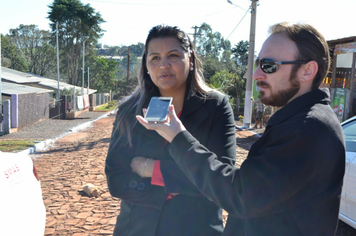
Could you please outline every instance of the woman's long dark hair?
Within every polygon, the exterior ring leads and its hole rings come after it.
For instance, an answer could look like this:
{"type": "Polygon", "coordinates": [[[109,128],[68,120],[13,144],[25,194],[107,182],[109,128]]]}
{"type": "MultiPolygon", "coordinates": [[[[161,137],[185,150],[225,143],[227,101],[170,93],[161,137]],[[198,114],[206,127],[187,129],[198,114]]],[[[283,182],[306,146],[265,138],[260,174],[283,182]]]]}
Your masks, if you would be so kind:
{"type": "Polygon", "coordinates": [[[188,91],[193,94],[207,95],[212,90],[204,81],[202,69],[202,64],[200,60],[197,56],[193,45],[188,35],[178,27],[167,26],[163,25],[159,25],[152,28],[149,32],[145,45],[145,50],[142,59],[141,66],[138,78],[138,85],[132,95],[129,96],[123,103],[119,105],[116,121],[116,128],[119,132],[118,140],[124,138],[123,144],[129,144],[132,148],[132,130],[137,121],[135,117],[137,115],[142,115],[142,110],[147,103],[151,92],[154,91],[158,91],[157,86],[153,83],[146,67],[148,47],[149,43],[152,39],[172,37],[173,38],[177,38],[185,52],[187,52],[192,59],[194,69],[189,73],[187,81],[188,91]]]}

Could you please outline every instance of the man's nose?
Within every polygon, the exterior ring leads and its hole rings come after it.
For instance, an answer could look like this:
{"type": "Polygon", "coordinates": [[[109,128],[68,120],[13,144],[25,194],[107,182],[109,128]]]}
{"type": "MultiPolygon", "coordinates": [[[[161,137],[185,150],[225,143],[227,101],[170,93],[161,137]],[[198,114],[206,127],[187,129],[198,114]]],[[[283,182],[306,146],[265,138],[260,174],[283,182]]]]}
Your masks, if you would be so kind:
{"type": "Polygon", "coordinates": [[[253,79],[257,81],[265,79],[266,74],[262,71],[260,67],[257,67],[253,74],[253,79]]]}

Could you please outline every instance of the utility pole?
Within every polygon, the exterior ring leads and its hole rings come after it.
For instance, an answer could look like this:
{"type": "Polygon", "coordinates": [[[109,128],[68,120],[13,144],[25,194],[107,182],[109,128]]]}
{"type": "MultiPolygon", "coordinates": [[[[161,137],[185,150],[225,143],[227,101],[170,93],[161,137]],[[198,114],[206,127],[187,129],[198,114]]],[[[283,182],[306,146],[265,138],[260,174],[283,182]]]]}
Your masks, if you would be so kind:
{"type": "Polygon", "coordinates": [[[258,0],[250,0],[252,1],[251,6],[251,17],[250,30],[249,47],[248,64],[247,75],[246,88],[245,97],[244,118],[244,127],[246,128],[250,128],[251,123],[252,107],[252,103],[251,99],[252,95],[252,87],[254,60],[255,38],[256,20],[257,8],[257,4],[258,0]]]}
{"type": "Polygon", "coordinates": [[[59,63],[59,53],[58,36],[58,20],[56,23],[56,45],[57,61],[57,77],[58,89],[57,100],[61,99],[60,98],[60,80],[59,63]]]}
{"type": "Polygon", "coordinates": [[[196,49],[196,39],[197,35],[201,35],[202,34],[197,34],[197,29],[201,27],[195,26],[191,27],[194,29],[194,34],[189,34],[192,35],[193,35],[193,41],[194,49],[196,49]]]}
{"type": "Polygon", "coordinates": [[[117,65],[117,66],[116,80],[114,81],[116,81],[115,88],[115,92],[117,98],[118,93],[117,89],[118,85],[119,75],[119,62],[117,65]]]}
{"type": "Polygon", "coordinates": [[[84,75],[85,71],[83,70],[85,70],[84,66],[85,58],[85,41],[83,41],[83,55],[82,70],[82,85],[81,94],[83,97],[84,93],[84,75]]]}
{"type": "Polygon", "coordinates": [[[127,48],[127,54],[128,58],[127,65],[127,71],[126,86],[126,92],[128,92],[129,81],[130,67],[130,50],[131,49],[127,48]]]}
{"type": "Polygon", "coordinates": [[[87,91],[88,96],[89,94],[89,66],[88,68],[88,78],[87,91]]]}
{"type": "Polygon", "coordinates": [[[194,29],[193,39],[193,43],[195,49],[196,47],[196,41],[197,29],[200,27],[196,26],[191,27],[194,29]]]}

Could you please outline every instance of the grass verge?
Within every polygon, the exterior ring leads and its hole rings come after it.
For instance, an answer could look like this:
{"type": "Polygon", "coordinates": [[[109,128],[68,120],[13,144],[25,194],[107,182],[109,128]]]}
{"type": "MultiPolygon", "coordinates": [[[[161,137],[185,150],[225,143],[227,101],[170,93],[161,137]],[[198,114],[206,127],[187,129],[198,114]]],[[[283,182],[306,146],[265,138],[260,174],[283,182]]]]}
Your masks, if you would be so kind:
{"type": "Polygon", "coordinates": [[[18,152],[34,146],[35,145],[35,141],[21,140],[3,140],[5,141],[0,141],[0,151],[5,152],[18,152]]]}
{"type": "Polygon", "coordinates": [[[117,101],[115,100],[111,101],[109,103],[96,108],[96,111],[111,111],[116,109],[117,107],[117,101]]]}

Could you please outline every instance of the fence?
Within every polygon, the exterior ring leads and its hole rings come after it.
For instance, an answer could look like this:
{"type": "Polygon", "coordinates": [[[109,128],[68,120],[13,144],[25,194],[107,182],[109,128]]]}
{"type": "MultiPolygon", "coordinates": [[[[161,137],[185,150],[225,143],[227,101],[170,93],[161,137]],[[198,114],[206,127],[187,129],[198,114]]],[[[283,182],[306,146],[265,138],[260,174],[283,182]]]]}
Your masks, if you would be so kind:
{"type": "Polygon", "coordinates": [[[108,103],[110,100],[111,102],[111,98],[109,93],[101,93],[99,94],[93,94],[93,98],[95,95],[95,97],[96,98],[92,99],[92,103],[91,103],[93,107],[100,106],[100,105],[108,103]]]}
{"type": "Polygon", "coordinates": [[[75,96],[75,100],[72,94],[72,96],[66,96],[66,111],[69,112],[76,111],[74,112],[80,111],[86,109],[90,107],[94,107],[102,105],[107,103],[111,100],[110,93],[102,93],[98,94],[91,94],[89,95],[85,94],[82,96],[75,96]]]}

